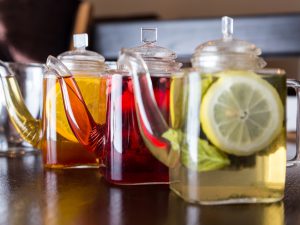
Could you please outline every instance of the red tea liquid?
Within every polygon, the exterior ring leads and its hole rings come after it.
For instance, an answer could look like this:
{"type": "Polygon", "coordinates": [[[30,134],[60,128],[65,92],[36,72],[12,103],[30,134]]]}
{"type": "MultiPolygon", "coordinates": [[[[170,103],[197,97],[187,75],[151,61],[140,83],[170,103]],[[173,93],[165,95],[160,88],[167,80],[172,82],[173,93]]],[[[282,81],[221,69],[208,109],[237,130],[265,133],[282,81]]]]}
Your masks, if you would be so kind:
{"type": "MultiPolygon", "coordinates": [[[[106,142],[102,157],[104,167],[100,167],[102,174],[108,182],[118,184],[169,183],[168,168],[158,161],[150,152],[145,145],[139,130],[136,114],[136,109],[134,100],[133,85],[131,77],[125,76],[112,76],[108,83],[107,104],[106,142]]],[[[157,103],[164,117],[168,122],[169,114],[169,95],[170,79],[166,77],[158,77],[152,77],[154,93],[157,103]]]]}

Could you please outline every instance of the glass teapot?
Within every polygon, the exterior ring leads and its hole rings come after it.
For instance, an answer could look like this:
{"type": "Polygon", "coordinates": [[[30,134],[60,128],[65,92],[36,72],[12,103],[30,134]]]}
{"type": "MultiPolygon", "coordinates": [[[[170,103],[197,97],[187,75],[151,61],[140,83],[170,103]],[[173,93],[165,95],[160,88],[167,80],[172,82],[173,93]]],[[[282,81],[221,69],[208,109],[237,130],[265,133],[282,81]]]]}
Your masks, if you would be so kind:
{"type": "MultiPolygon", "coordinates": [[[[107,100],[106,113],[106,121],[103,125],[96,121],[94,117],[86,107],[86,101],[82,101],[81,88],[78,88],[76,82],[71,74],[63,64],[53,57],[49,57],[46,65],[55,69],[61,86],[67,118],[76,137],[89,151],[98,152],[102,163],[100,169],[105,179],[109,182],[116,184],[144,184],[165,183],[169,183],[168,168],[156,159],[147,148],[140,134],[136,114],[136,108],[134,102],[133,83],[131,75],[126,70],[126,64],[121,70],[111,70],[108,74],[106,96],[107,100]]],[[[127,49],[128,52],[141,55],[150,69],[150,74],[153,85],[155,98],[158,103],[158,108],[166,120],[169,116],[169,88],[170,74],[178,70],[182,64],[175,62],[175,53],[167,49],[155,45],[156,39],[156,29],[142,29],[142,39],[144,44],[138,48],[127,49]]]]}
{"type": "MultiPolygon", "coordinates": [[[[151,77],[152,84],[154,88],[154,93],[157,104],[162,114],[167,121],[169,117],[169,107],[170,97],[169,93],[170,85],[170,75],[175,72],[180,70],[182,63],[176,62],[176,53],[171,50],[157,45],[157,28],[141,28],[141,41],[143,45],[127,49],[124,50],[137,54],[138,54],[142,57],[149,70],[151,77]]],[[[126,65],[119,65],[120,68],[126,69],[126,65]]]]}
{"type": "MultiPolygon", "coordinates": [[[[263,68],[266,64],[263,59],[259,57],[261,51],[252,44],[244,41],[237,40],[232,37],[233,27],[233,20],[224,16],[223,21],[223,38],[215,41],[210,41],[199,46],[192,59],[193,66],[198,68],[188,69],[172,74],[170,85],[170,121],[169,126],[156,104],[147,67],[139,55],[126,51],[119,57],[118,64],[127,66],[133,75],[137,118],[141,134],[148,148],[159,160],[170,168],[170,188],[177,194],[187,201],[208,204],[252,203],[263,202],[275,202],[283,198],[286,166],[286,133],[285,120],[286,86],[294,87],[299,96],[299,82],[294,80],[286,80],[284,71],[279,69],[267,69],[263,68]]],[[[299,123],[297,130],[299,135],[299,123]]]]}
{"type": "MultiPolygon", "coordinates": [[[[99,167],[98,159],[95,154],[87,152],[73,135],[64,112],[63,103],[60,89],[58,84],[57,77],[50,73],[50,69],[46,67],[46,72],[43,79],[43,100],[42,119],[35,119],[29,111],[24,103],[16,78],[12,70],[1,63],[2,66],[6,68],[1,74],[1,79],[3,86],[3,91],[10,119],[20,134],[22,138],[37,148],[41,149],[43,153],[43,159],[45,167],[56,168],[83,167],[99,167]]],[[[99,111],[98,108],[105,109],[106,99],[102,97],[105,96],[105,67],[104,58],[97,53],[85,50],[85,48],[88,44],[88,38],[87,34],[78,34],[74,36],[74,44],[75,50],[66,52],[58,56],[67,66],[72,72],[81,90],[87,104],[87,106],[97,122],[103,123],[105,119],[105,111],[99,111]]],[[[30,100],[35,102],[35,99],[30,100]]]]}
{"type": "MultiPolygon", "coordinates": [[[[11,69],[15,75],[16,79],[20,85],[20,89],[25,103],[32,116],[40,119],[42,116],[42,102],[43,98],[42,94],[44,65],[35,63],[27,63],[5,62],[5,65],[11,69]],[[31,101],[34,97],[35,101],[31,101]]],[[[33,153],[39,150],[34,148],[22,139],[18,133],[9,119],[9,115],[5,106],[5,100],[2,87],[0,90],[0,155],[3,156],[14,157],[28,153],[33,153]]],[[[5,68],[0,65],[0,73],[5,72],[5,68]]],[[[1,81],[0,86],[2,86],[1,81]]]]}

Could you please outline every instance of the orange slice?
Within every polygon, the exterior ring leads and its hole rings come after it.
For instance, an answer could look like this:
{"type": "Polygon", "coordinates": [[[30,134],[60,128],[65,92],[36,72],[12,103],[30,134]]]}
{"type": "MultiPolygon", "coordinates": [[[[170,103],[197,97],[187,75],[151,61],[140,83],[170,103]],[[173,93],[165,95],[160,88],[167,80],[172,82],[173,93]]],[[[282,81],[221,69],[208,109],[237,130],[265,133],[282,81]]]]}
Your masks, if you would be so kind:
{"type": "MultiPolygon", "coordinates": [[[[106,117],[106,78],[102,77],[85,75],[74,75],[75,79],[79,87],[86,104],[95,121],[100,124],[105,123],[106,117]]],[[[60,135],[69,140],[73,142],[78,142],[71,129],[68,122],[64,108],[61,90],[59,83],[56,79],[56,83],[50,89],[47,93],[45,107],[46,105],[46,115],[48,119],[51,118],[50,121],[56,120],[56,130],[60,135]]]]}

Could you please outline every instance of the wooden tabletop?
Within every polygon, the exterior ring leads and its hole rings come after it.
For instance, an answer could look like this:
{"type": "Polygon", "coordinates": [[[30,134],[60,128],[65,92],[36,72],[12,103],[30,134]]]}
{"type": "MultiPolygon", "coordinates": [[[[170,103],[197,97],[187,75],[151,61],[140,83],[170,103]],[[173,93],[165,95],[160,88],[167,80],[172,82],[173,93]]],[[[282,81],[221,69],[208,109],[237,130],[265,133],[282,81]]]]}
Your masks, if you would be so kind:
{"type": "Polygon", "coordinates": [[[284,201],[274,204],[256,204],[213,206],[203,206],[186,203],[169,190],[167,185],[131,186],[112,186],[105,182],[101,177],[97,169],[43,170],[40,154],[11,158],[0,157],[0,225],[50,225],[54,224],[71,225],[149,225],[194,225],[198,224],[207,225],[233,225],[237,224],[248,225],[289,225],[300,224],[300,165],[288,168],[285,196],[284,201]]]}

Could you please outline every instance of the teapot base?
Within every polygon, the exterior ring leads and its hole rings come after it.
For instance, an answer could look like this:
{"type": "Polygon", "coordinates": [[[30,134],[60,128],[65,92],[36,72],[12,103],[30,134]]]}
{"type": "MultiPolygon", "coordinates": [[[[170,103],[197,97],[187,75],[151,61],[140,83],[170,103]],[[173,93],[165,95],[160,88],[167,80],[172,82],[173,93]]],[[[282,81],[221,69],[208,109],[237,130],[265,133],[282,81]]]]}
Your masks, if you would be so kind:
{"type": "Polygon", "coordinates": [[[99,168],[99,164],[95,163],[91,163],[89,164],[46,164],[43,166],[47,169],[94,169],[92,168],[97,169],[99,168]]]}
{"type": "Polygon", "coordinates": [[[177,189],[172,187],[172,184],[170,188],[170,189],[177,195],[186,201],[190,203],[195,203],[203,205],[218,205],[239,204],[243,204],[264,203],[273,203],[278,202],[282,200],[284,196],[282,191],[274,191],[270,190],[269,196],[259,196],[255,197],[247,196],[233,196],[226,198],[221,199],[215,198],[210,199],[204,198],[198,197],[200,198],[194,198],[190,196],[186,195],[185,195],[177,189]]]}
{"type": "Polygon", "coordinates": [[[166,167],[166,171],[162,171],[158,172],[159,171],[151,172],[145,172],[139,171],[137,170],[130,173],[131,172],[118,172],[117,170],[113,171],[108,170],[106,167],[101,167],[100,165],[100,171],[106,181],[107,182],[111,184],[118,185],[168,185],[169,183],[169,178],[167,169],[166,167]]]}
{"type": "Polygon", "coordinates": [[[13,147],[1,148],[1,145],[0,148],[0,157],[7,157],[12,158],[21,156],[29,154],[39,154],[40,152],[39,150],[31,147],[13,147]]]}

